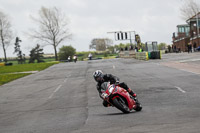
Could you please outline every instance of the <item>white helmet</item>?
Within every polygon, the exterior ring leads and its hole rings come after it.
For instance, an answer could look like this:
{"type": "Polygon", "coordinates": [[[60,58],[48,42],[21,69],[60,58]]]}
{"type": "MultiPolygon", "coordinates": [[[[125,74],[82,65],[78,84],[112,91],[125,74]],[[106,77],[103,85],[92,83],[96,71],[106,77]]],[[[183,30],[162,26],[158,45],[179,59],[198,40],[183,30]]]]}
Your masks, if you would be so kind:
{"type": "Polygon", "coordinates": [[[96,70],[93,74],[94,79],[98,82],[102,80],[103,76],[103,72],[100,70],[96,70]]]}

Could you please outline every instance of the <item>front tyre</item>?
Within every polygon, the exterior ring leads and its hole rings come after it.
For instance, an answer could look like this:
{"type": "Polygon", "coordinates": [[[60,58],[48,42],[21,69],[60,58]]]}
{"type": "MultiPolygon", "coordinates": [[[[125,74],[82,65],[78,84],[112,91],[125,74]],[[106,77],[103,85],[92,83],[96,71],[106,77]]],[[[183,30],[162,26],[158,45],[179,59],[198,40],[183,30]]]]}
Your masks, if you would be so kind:
{"type": "Polygon", "coordinates": [[[113,99],[113,104],[116,108],[120,110],[124,113],[129,113],[130,111],[130,110],[123,99],[119,97],[113,99]]]}

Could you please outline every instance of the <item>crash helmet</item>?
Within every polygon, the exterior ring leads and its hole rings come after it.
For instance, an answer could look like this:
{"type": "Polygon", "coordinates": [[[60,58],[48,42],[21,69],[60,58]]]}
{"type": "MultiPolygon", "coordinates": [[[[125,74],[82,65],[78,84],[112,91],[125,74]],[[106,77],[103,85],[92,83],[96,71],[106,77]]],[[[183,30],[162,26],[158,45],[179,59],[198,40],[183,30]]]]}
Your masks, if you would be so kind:
{"type": "Polygon", "coordinates": [[[96,70],[93,74],[94,79],[98,82],[102,81],[103,79],[103,72],[100,70],[96,70]]]}

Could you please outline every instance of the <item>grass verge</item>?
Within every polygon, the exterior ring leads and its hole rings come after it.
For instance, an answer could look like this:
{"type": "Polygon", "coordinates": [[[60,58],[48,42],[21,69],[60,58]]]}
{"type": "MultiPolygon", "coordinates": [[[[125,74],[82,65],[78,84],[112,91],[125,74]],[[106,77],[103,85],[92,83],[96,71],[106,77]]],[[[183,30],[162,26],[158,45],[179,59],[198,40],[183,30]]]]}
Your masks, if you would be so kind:
{"type": "Polygon", "coordinates": [[[19,72],[34,71],[40,71],[47,68],[52,65],[59,63],[57,62],[52,62],[48,63],[42,63],[26,64],[17,65],[9,66],[1,66],[0,69],[0,74],[9,73],[19,72]]]}
{"type": "Polygon", "coordinates": [[[0,85],[2,85],[9,82],[22,77],[29,75],[31,73],[20,73],[18,74],[6,74],[0,75],[0,85]]]}
{"type": "Polygon", "coordinates": [[[42,63],[26,64],[17,65],[9,66],[0,66],[0,85],[7,83],[14,80],[25,76],[30,74],[32,73],[15,73],[18,72],[23,72],[36,71],[40,71],[45,69],[55,64],[57,64],[60,62],[50,62],[48,63],[42,63]]]}

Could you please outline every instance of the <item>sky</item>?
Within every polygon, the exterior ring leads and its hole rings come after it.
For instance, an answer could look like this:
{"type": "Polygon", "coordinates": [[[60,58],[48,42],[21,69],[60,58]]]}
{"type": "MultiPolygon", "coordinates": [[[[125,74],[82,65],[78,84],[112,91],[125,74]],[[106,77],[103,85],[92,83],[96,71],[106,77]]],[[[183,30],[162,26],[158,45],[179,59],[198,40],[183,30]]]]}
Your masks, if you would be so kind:
{"type": "MultiPolygon", "coordinates": [[[[165,1],[161,0],[0,0],[0,11],[6,13],[10,18],[14,35],[19,37],[23,41],[20,43],[22,52],[29,55],[31,49],[36,46],[37,42],[33,40],[30,40],[26,34],[31,31],[29,30],[37,26],[30,18],[30,16],[38,16],[38,13],[42,6],[49,8],[53,7],[57,7],[66,15],[69,20],[69,29],[73,36],[71,40],[66,40],[61,44],[59,45],[58,49],[64,45],[70,45],[74,47],[78,51],[90,51],[89,46],[92,39],[97,38],[109,38],[114,40],[113,45],[121,43],[129,43],[129,41],[115,41],[114,34],[108,33],[114,31],[134,31],[139,34],[143,43],[150,41],[156,41],[159,43],[163,42],[168,44],[172,44],[172,33],[177,31],[176,26],[180,24],[184,24],[186,23],[181,17],[180,8],[183,4],[183,0],[169,0],[165,1]]],[[[14,43],[15,39],[14,38],[10,45],[7,49],[7,57],[15,57],[17,54],[13,54],[14,48],[14,43]]],[[[45,53],[54,53],[52,45],[43,47],[45,53]]],[[[0,57],[3,57],[3,50],[0,45],[0,57]]]]}

